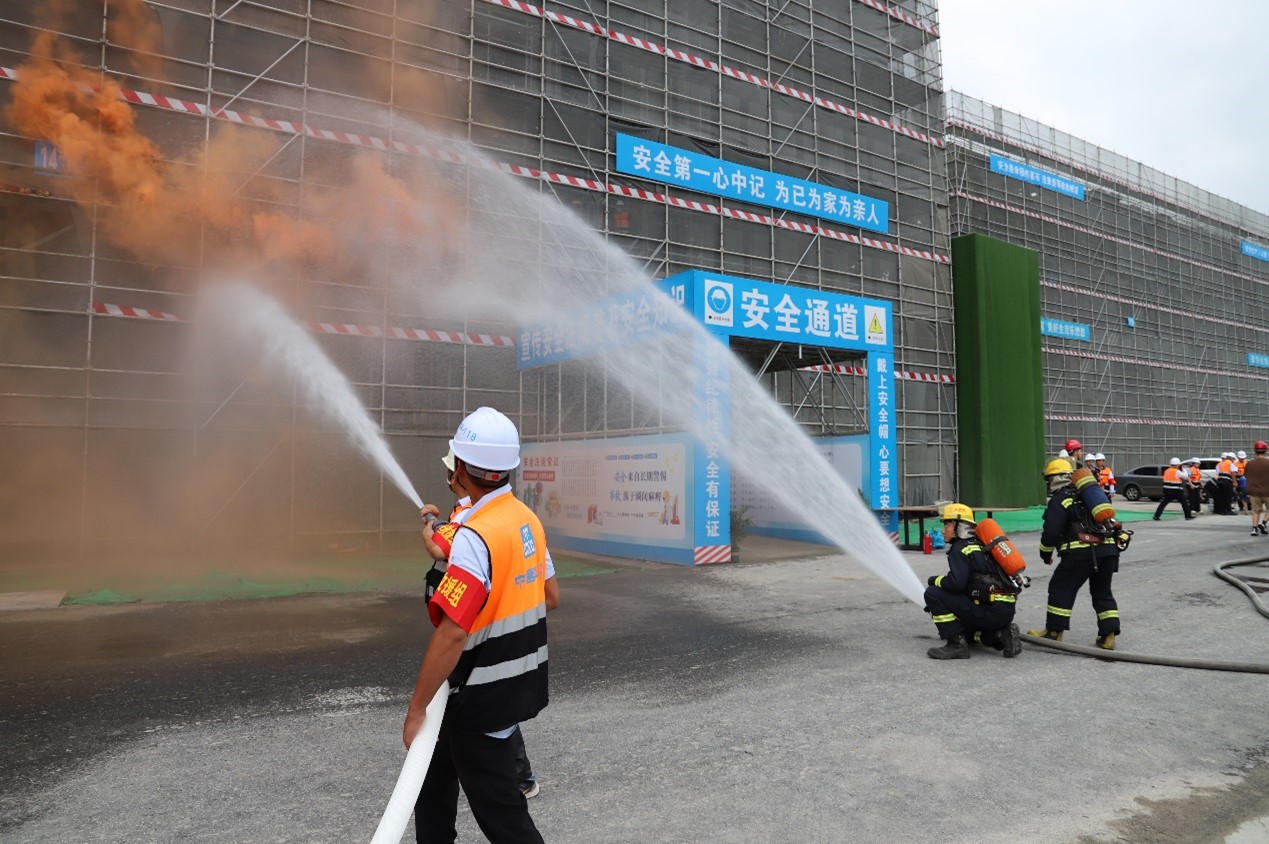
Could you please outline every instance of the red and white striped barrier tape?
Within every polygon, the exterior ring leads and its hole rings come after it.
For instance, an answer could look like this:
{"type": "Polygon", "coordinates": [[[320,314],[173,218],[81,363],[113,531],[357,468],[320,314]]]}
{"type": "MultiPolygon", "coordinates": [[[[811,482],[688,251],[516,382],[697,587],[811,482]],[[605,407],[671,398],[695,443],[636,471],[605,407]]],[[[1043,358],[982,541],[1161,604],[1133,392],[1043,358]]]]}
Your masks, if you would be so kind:
{"type": "Polygon", "coordinates": [[[884,5],[876,0],[858,0],[856,1],[882,12],[907,24],[922,30],[936,37],[940,36],[939,31],[934,27],[921,21],[897,8],[884,5]]]}
{"type": "MultiPolygon", "coordinates": [[[[942,139],[860,111],[756,75],[640,38],[604,28],[595,23],[579,19],[516,0],[484,0],[489,4],[546,19],[554,23],[610,39],[617,42],[756,85],[886,129],[941,148],[944,144],[942,139]]],[[[938,32],[899,11],[870,0],[858,0],[882,12],[924,29],[937,37],[938,32]]]]}
{"type": "Polygon", "coordinates": [[[892,543],[898,546],[900,543],[900,537],[898,532],[889,532],[888,535],[892,543]]]}
{"type": "MultiPolygon", "coordinates": [[[[842,364],[822,364],[805,367],[800,367],[798,371],[825,372],[862,376],[867,376],[868,372],[865,367],[842,364]]],[[[905,380],[944,383],[954,383],[955,379],[952,375],[909,371],[896,371],[892,373],[895,377],[905,380]]]]}
{"type": "Polygon", "coordinates": [[[106,316],[126,317],[152,320],[186,322],[182,318],[172,314],[156,310],[129,307],[97,302],[93,302],[91,308],[94,313],[106,316]]]}
{"type": "MultiPolygon", "coordinates": [[[[947,119],[944,126],[953,126],[1009,145],[1099,179],[1112,183],[1219,223],[1234,226],[1251,234],[1257,234],[1246,228],[1244,222],[1223,217],[1208,210],[1183,202],[1178,198],[1161,195],[1142,186],[1062,157],[1050,151],[1028,145],[1016,139],[1004,136],[956,119],[947,119]]],[[[946,142],[955,144],[958,140],[954,135],[946,142]]],[[[1259,233],[1259,237],[1269,237],[1269,234],[1259,233]]]]}
{"type": "Polygon", "coordinates": [[[694,550],[694,564],[698,565],[728,562],[731,560],[731,545],[717,545],[715,546],[697,546],[694,550]]]}
{"type": "MultiPolygon", "coordinates": [[[[376,137],[319,129],[301,123],[263,119],[227,109],[216,109],[197,103],[122,89],[125,101],[286,133],[307,135],[314,138],[454,163],[485,167],[512,175],[622,196],[835,239],[944,264],[950,264],[950,256],[926,250],[921,250],[833,229],[744,211],[730,207],[683,199],[640,189],[504,163],[475,160],[441,149],[429,148],[400,141],[387,141],[376,137]]],[[[16,70],[0,67],[0,78],[17,79],[16,70]]]]}
{"type": "MultiPolygon", "coordinates": [[[[310,332],[321,334],[380,338],[499,347],[514,347],[517,343],[513,337],[485,334],[474,334],[424,329],[393,327],[385,328],[368,325],[309,321],[303,323],[310,332]]],[[[188,322],[185,318],[161,311],[94,302],[91,309],[97,315],[167,321],[188,322]]]]}
{"type": "Polygon", "coordinates": [[[1239,271],[1194,260],[1188,257],[1153,248],[1145,245],[1060,219],[1047,214],[1043,214],[957,190],[949,192],[949,196],[960,198],[998,208],[1057,225],[1137,249],[1166,257],[1194,266],[1212,270],[1226,275],[1239,278],[1263,285],[1269,285],[1269,280],[1253,276],[1239,271]]]}
{"type": "Polygon", "coordinates": [[[1078,423],[1118,423],[1153,426],[1215,428],[1247,430],[1260,430],[1264,427],[1260,424],[1244,423],[1209,422],[1204,420],[1156,419],[1073,415],[1047,415],[1043,418],[1049,421],[1073,422],[1078,423]]]}
{"type": "Polygon", "coordinates": [[[1112,361],[1132,364],[1141,366],[1235,378],[1269,381],[1269,375],[1261,375],[1250,372],[1211,369],[1184,364],[1171,363],[1124,356],[1090,352],[1074,349],[1062,348],[1045,344],[1042,349],[1045,353],[1079,357],[1099,361],[1112,361]]]}

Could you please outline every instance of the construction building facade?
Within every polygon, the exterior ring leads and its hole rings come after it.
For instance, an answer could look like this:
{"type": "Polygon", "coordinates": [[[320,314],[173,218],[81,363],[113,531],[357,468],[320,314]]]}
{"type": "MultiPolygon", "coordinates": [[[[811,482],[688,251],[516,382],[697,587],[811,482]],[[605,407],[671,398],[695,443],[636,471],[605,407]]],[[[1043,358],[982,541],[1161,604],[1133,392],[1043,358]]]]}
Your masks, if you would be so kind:
{"type": "MultiPolygon", "coordinates": [[[[313,199],[337,188],[339,162],[376,154],[389,174],[408,167],[421,150],[401,141],[421,123],[461,140],[587,220],[604,239],[639,261],[650,280],[702,269],[893,302],[899,482],[905,499],[922,502],[951,495],[955,439],[954,360],[939,42],[934,2],[689,0],[523,3],[518,0],[102,0],[74,3],[71,14],[44,15],[44,4],[5,0],[0,5],[0,100],[9,104],[44,35],[60,44],[56,60],[116,83],[165,168],[195,170],[224,128],[275,147],[267,159],[241,172],[235,191],[250,209],[303,216],[313,199]],[[812,185],[816,200],[800,196],[783,207],[679,188],[617,171],[614,151],[621,134],[812,185]],[[819,204],[835,193],[883,203],[889,212],[869,229],[819,204]]],[[[417,522],[375,470],[328,426],[309,418],[293,391],[254,378],[202,384],[179,370],[199,286],[200,248],[173,254],[121,246],[111,225],[119,203],[86,194],[62,151],[6,114],[0,126],[3,161],[0,334],[0,462],[11,479],[3,509],[6,540],[25,547],[133,544],[152,527],[182,518],[204,535],[276,535],[296,549],[360,547],[414,534],[417,522]]],[[[425,499],[448,494],[435,482],[445,441],[465,413],[485,403],[507,410],[530,442],[659,431],[662,423],[619,396],[600,374],[567,364],[521,373],[514,368],[513,323],[439,323],[416,303],[394,296],[370,262],[348,276],[319,270],[279,280],[273,287],[345,374],[425,499]]],[[[856,360],[821,357],[794,347],[739,351],[811,435],[851,434],[869,424],[856,360]]],[[[530,253],[545,264],[558,259],[540,242],[530,253]]]]}
{"type": "Polygon", "coordinates": [[[1039,257],[1046,449],[1054,455],[1068,438],[1080,439],[1087,451],[1104,453],[1116,470],[1245,450],[1266,436],[1265,409],[1269,404],[1269,217],[1128,158],[1022,116],[956,92],[947,93],[947,151],[951,233],[985,235],[1036,251],[1039,257]]]}

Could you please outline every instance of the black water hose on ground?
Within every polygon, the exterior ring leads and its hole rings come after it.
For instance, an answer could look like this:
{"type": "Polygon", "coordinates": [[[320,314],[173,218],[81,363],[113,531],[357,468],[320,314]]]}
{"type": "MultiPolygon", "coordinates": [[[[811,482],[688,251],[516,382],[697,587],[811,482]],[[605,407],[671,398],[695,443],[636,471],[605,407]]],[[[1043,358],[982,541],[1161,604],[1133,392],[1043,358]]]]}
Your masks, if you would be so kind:
{"type": "Polygon", "coordinates": [[[1234,585],[1246,593],[1253,603],[1258,612],[1263,616],[1269,617],[1269,609],[1262,601],[1257,593],[1250,586],[1240,579],[1225,571],[1225,569],[1240,566],[1269,562],[1269,558],[1263,557],[1259,557],[1242,560],[1232,561],[1216,565],[1213,572],[1218,577],[1234,585]]]}
{"type": "MultiPolygon", "coordinates": [[[[1214,661],[1210,660],[1144,655],[1121,652],[1057,641],[1024,633],[1020,637],[1030,643],[1068,652],[1102,659],[1177,667],[1250,673],[1269,674],[1269,665],[1264,664],[1214,661]]],[[[1218,563],[1213,572],[1216,576],[1233,584],[1248,594],[1259,613],[1269,618],[1269,610],[1250,586],[1224,570],[1231,567],[1268,562],[1269,556],[1218,563]]]]}

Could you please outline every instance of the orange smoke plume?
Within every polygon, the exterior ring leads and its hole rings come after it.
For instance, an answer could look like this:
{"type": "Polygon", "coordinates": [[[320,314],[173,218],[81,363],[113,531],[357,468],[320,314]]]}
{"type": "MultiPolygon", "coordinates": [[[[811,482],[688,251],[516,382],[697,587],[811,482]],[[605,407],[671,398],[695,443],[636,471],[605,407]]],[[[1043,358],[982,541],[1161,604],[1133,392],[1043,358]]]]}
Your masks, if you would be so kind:
{"type": "MultiPolygon", "coordinates": [[[[447,188],[421,173],[410,186],[384,171],[383,158],[370,152],[354,161],[351,173],[332,174],[321,180],[334,187],[306,190],[303,214],[294,208],[295,183],[256,178],[280,152],[285,140],[295,144],[299,139],[222,124],[204,148],[184,155],[186,164],[170,163],[162,149],[138,130],[134,109],[124,100],[121,85],[104,73],[84,69],[69,46],[52,31],[36,33],[28,62],[20,67],[6,116],[21,134],[53,142],[71,175],[62,188],[82,207],[102,206],[97,218],[102,235],[147,263],[227,265],[282,261],[327,274],[352,272],[366,244],[434,239],[439,251],[449,251],[457,234],[453,225],[439,227],[414,196],[416,190],[436,208],[456,205],[447,188]]],[[[110,26],[129,36],[139,62],[156,69],[160,31],[151,9],[141,0],[112,0],[110,26]]],[[[52,4],[52,15],[65,14],[64,0],[52,4]]]]}

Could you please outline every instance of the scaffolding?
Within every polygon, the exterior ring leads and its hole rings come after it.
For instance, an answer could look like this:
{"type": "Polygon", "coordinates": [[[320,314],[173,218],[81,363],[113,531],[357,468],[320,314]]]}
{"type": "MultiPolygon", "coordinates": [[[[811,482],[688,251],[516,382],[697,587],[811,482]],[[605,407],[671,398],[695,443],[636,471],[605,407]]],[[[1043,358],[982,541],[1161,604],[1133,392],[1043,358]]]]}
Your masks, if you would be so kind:
{"type": "MultiPolygon", "coordinates": [[[[898,381],[899,451],[905,503],[950,496],[955,438],[954,365],[940,63],[934,4],[850,2],[559,2],[544,9],[496,0],[438,3],[419,0],[151,0],[145,4],[162,34],[156,56],[137,56],[112,29],[113,0],[79,3],[60,34],[85,62],[138,93],[137,120],[171,167],[186,167],[229,109],[248,117],[240,131],[276,135],[279,122],[319,129],[282,134],[275,154],[241,178],[241,193],[252,205],[300,215],[310,199],[333,188],[325,175],[354,153],[341,134],[377,139],[389,173],[409,162],[394,146],[404,126],[438,125],[501,162],[541,173],[535,187],[570,207],[657,278],[698,268],[893,301],[896,368],[930,377],[898,381]],[[633,198],[611,186],[656,189],[613,171],[610,148],[616,131],[636,133],[756,167],[887,199],[893,212],[886,236],[818,232],[817,220],[745,206],[710,212],[697,208],[711,199],[684,193],[659,202],[633,198]]],[[[104,205],[78,206],[64,197],[67,175],[48,168],[47,149],[0,124],[0,272],[4,277],[0,355],[0,459],[10,479],[2,509],[7,543],[82,555],[90,544],[132,545],[158,521],[191,510],[204,533],[270,537],[294,551],[377,546],[412,535],[415,526],[376,471],[305,413],[288,390],[251,380],[207,384],[178,370],[199,285],[200,254],[173,265],[129,253],[103,235],[104,205]],[[178,504],[170,490],[208,464],[218,468],[217,482],[178,504]],[[122,507],[116,483],[128,478],[126,497],[141,506],[122,507]]],[[[279,281],[296,316],[315,323],[379,327],[378,336],[321,334],[318,341],[355,386],[409,475],[440,496],[432,471],[459,419],[481,403],[511,411],[529,440],[663,431],[656,408],[638,407],[595,371],[568,364],[517,374],[511,349],[493,345],[394,341],[385,329],[426,325],[418,303],[397,295],[369,269],[362,278],[296,277],[279,281]]],[[[857,377],[790,366],[759,373],[771,390],[813,433],[857,430],[862,399],[857,377]]],[[[41,3],[0,0],[0,95],[7,99],[15,71],[27,61],[41,3]]],[[[546,266],[561,260],[545,227],[525,257],[546,266]]],[[[511,324],[469,323],[435,326],[469,334],[512,335],[511,324]]]]}
{"type": "Polygon", "coordinates": [[[981,233],[1036,250],[1040,254],[1043,316],[1090,326],[1091,340],[1044,336],[1045,407],[1048,445],[1055,453],[1069,436],[1080,439],[1089,450],[1105,453],[1118,469],[1180,457],[1246,450],[1266,433],[1264,411],[1269,394],[1269,371],[1252,363],[1269,345],[1269,308],[1265,303],[1269,264],[1243,253],[1242,242],[1269,243],[1269,217],[1110,151],[994,106],[952,91],[947,98],[947,135],[952,234],[981,233]],[[991,171],[993,154],[1071,180],[1085,187],[1082,199],[991,171]]]}

